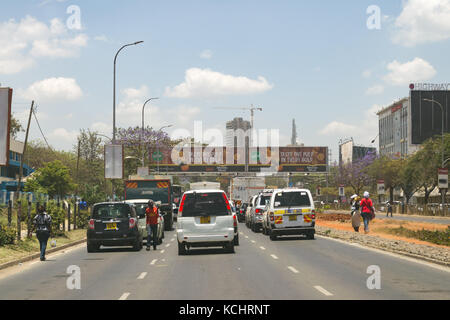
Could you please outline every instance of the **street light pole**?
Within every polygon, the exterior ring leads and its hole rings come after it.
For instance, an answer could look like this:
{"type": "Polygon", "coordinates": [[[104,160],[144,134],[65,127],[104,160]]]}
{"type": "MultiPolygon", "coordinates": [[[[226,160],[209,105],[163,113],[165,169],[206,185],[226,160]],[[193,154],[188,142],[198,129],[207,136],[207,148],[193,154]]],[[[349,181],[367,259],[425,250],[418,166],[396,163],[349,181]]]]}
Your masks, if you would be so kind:
{"type": "Polygon", "coordinates": [[[143,140],[143,136],[145,128],[145,122],[144,124],[145,116],[145,108],[146,106],[150,101],[160,99],[158,98],[149,98],[144,104],[142,110],[142,129],[140,137],[141,141],[142,154],[142,158],[143,166],[145,166],[145,150],[143,140]]]}
{"type": "MultiPolygon", "coordinates": [[[[160,170],[160,158],[159,156],[160,152],[159,145],[159,141],[157,141],[157,153],[158,159],[157,170],[158,174],[160,170]]],[[[167,125],[169,126],[164,126],[160,129],[157,131],[160,132],[164,129],[166,128],[170,128],[174,126],[172,125],[167,125]]]]}
{"type": "MultiPolygon", "coordinates": [[[[444,129],[445,125],[444,116],[445,118],[444,108],[441,103],[433,99],[422,99],[425,101],[438,104],[440,106],[442,114],[442,164],[441,168],[444,169],[445,163],[445,153],[444,134],[444,129]]],[[[445,198],[444,191],[442,189],[442,209],[444,212],[445,198]]]]}
{"type": "Polygon", "coordinates": [[[118,54],[126,47],[143,43],[145,41],[139,41],[133,43],[127,44],[121,47],[117,52],[114,59],[114,66],[113,85],[113,142],[115,145],[116,139],[116,65],[118,54]]]}

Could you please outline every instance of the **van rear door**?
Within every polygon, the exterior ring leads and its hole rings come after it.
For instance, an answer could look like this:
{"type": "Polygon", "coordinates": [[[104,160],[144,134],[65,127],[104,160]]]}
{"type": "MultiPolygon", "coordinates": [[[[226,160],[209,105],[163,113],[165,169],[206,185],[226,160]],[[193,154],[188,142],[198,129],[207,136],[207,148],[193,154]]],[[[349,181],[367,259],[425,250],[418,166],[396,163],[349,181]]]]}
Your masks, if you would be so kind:
{"type": "Polygon", "coordinates": [[[312,227],[314,222],[314,207],[312,197],[310,193],[306,191],[284,191],[276,193],[274,203],[275,224],[276,228],[289,228],[312,227]]]}

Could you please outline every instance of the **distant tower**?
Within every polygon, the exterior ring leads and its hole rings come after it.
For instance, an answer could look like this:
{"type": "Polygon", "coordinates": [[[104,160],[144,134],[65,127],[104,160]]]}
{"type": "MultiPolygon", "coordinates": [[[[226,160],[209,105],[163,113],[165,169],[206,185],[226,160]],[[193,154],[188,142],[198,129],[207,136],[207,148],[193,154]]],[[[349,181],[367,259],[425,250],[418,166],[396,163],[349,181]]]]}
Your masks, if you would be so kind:
{"type": "Polygon", "coordinates": [[[291,145],[296,146],[298,145],[297,140],[297,131],[295,119],[293,119],[292,132],[291,145]]]}

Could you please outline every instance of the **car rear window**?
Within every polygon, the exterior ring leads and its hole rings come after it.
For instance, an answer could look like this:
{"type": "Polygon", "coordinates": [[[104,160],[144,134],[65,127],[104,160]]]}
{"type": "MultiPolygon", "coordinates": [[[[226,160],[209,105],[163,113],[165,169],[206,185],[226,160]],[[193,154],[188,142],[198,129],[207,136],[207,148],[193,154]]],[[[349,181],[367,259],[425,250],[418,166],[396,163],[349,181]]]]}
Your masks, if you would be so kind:
{"type": "Polygon", "coordinates": [[[285,207],[307,207],[311,206],[311,203],[310,198],[307,192],[281,192],[276,194],[275,199],[275,206],[276,208],[285,207]]]}
{"type": "Polygon", "coordinates": [[[194,193],[186,194],[186,198],[184,204],[182,215],[184,217],[190,217],[213,216],[225,216],[230,214],[227,207],[223,193],[194,193]]]}
{"type": "Polygon", "coordinates": [[[93,218],[96,219],[105,219],[126,218],[132,214],[130,206],[125,204],[104,204],[106,205],[101,205],[93,207],[93,218]]]}
{"type": "Polygon", "coordinates": [[[266,205],[266,201],[270,201],[271,197],[271,195],[262,195],[260,198],[259,202],[259,206],[264,206],[266,205]]]}

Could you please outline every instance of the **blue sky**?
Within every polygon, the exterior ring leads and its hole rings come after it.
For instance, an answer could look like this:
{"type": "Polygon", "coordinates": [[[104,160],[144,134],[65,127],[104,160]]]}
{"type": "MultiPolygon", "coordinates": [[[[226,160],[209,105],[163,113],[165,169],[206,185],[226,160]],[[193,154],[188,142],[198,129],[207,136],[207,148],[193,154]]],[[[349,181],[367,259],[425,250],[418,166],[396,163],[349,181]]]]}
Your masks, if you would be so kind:
{"type": "MultiPolygon", "coordinates": [[[[329,146],[337,159],[338,140],[351,137],[359,144],[369,145],[378,133],[376,111],[396,100],[407,96],[409,82],[448,82],[449,66],[445,52],[450,52],[450,0],[366,1],[359,0],[349,1],[236,1],[97,1],[32,0],[3,3],[0,21],[0,83],[15,89],[13,111],[24,123],[28,104],[32,98],[37,101],[39,119],[50,144],[59,149],[72,149],[79,128],[88,128],[112,135],[112,75],[114,53],[124,44],[140,40],[146,41],[142,45],[126,48],[119,56],[117,73],[118,127],[138,126],[140,122],[140,109],[146,98],[161,97],[148,108],[146,123],[158,129],[169,124],[192,131],[194,120],[202,120],[206,129],[210,128],[224,130],[226,121],[236,116],[249,118],[249,112],[212,109],[219,107],[261,106],[265,110],[256,116],[257,129],[280,129],[281,143],[286,145],[290,140],[292,119],[296,118],[300,142],[308,146],[329,146]],[[380,8],[381,30],[369,30],[367,8],[373,4],[380,8]],[[69,29],[67,8],[75,4],[81,12],[81,30],[69,29]]],[[[31,134],[32,140],[41,138],[34,122],[31,134]]]]}

